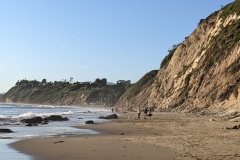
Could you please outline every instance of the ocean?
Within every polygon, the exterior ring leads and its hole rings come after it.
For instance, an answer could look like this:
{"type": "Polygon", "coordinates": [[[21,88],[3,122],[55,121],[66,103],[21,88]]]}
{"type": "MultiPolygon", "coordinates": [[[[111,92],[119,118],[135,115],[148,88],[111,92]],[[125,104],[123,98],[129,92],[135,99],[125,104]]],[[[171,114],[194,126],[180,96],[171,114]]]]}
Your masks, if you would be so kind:
{"type": "Polygon", "coordinates": [[[21,153],[9,147],[9,144],[20,140],[31,139],[35,138],[62,137],[78,135],[85,134],[99,134],[99,132],[93,130],[83,129],[79,129],[72,127],[74,126],[85,125],[86,120],[92,120],[96,123],[101,123],[109,121],[107,120],[97,118],[100,116],[104,116],[112,114],[110,109],[108,109],[97,107],[85,107],[63,106],[40,105],[22,104],[0,104],[0,129],[11,129],[14,133],[0,133],[0,159],[9,160],[16,159],[27,160],[31,160],[32,157],[21,153]],[[46,125],[39,125],[30,127],[25,124],[20,123],[20,120],[34,117],[39,116],[44,118],[51,115],[59,115],[63,117],[66,117],[70,120],[59,122],[50,122],[46,125]]]}

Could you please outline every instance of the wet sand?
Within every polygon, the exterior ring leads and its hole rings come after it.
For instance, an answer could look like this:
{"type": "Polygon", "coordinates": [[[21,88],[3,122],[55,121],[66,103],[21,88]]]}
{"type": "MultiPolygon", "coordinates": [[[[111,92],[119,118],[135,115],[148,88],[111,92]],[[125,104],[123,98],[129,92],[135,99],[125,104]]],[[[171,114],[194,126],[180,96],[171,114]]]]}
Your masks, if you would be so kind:
{"type": "Polygon", "coordinates": [[[186,160],[205,159],[217,160],[222,159],[240,159],[240,152],[239,148],[240,140],[240,129],[234,130],[225,129],[225,127],[231,127],[239,123],[238,120],[233,121],[225,121],[209,116],[200,116],[175,113],[170,113],[154,112],[150,122],[148,118],[144,119],[142,114],[140,121],[137,118],[137,112],[129,112],[123,114],[120,119],[107,123],[79,126],[78,127],[101,131],[103,134],[95,135],[87,135],[75,137],[58,138],[38,139],[20,141],[10,145],[21,152],[34,156],[36,159],[51,160],[62,160],[66,159],[71,160],[77,159],[86,160],[125,160],[129,159],[134,160],[144,160],[148,159],[153,160],[167,160],[182,159],[186,160]]]}

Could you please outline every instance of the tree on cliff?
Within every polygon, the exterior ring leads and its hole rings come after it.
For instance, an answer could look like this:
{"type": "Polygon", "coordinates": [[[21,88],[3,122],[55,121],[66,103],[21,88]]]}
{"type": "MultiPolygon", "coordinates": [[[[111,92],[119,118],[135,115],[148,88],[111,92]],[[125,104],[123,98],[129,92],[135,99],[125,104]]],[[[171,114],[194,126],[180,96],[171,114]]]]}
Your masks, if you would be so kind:
{"type": "Polygon", "coordinates": [[[101,85],[106,85],[107,84],[107,80],[108,79],[104,78],[100,80],[98,77],[94,82],[94,84],[101,85]]]}
{"type": "Polygon", "coordinates": [[[46,78],[45,80],[44,78],[41,83],[46,84],[47,82],[46,78]]]}

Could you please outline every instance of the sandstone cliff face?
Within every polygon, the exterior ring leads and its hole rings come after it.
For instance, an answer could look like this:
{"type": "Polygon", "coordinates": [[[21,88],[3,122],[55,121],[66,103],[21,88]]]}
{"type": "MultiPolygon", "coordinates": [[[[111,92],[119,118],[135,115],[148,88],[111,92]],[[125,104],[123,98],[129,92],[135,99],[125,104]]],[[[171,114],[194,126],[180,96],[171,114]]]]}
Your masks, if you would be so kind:
{"type": "Polygon", "coordinates": [[[130,109],[136,106],[141,107],[147,106],[148,104],[147,97],[148,99],[151,92],[151,91],[150,87],[154,81],[154,79],[156,76],[158,72],[158,70],[152,70],[146,74],[137,82],[124,93],[120,98],[116,105],[117,107],[122,109],[127,107],[127,109],[130,109]]]}
{"type": "Polygon", "coordinates": [[[240,82],[240,6],[240,1],[238,0],[233,3],[214,13],[204,20],[201,20],[197,28],[190,36],[186,38],[184,42],[178,45],[173,55],[166,57],[169,60],[163,64],[159,70],[157,75],[151,85],[145,88],[137,95],[133,98],[127,101],[119,101],[117,106],[138,107],[143,107],[143,105],[160,109],[170,110],[201,111],[206,110],[215,112],[227,111],[231,112],[236,111],[240,111],[240,96],[238,95],[240,82]],[[141,106],[138,102],[141,102],[141,106]]]}

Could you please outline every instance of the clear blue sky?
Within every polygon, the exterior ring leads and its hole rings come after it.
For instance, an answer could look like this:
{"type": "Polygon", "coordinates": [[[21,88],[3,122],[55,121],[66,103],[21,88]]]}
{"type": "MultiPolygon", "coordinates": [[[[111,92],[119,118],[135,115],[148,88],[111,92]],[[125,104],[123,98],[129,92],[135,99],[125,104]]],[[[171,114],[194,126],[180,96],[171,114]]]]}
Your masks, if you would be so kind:
{"type": "Polygon", "coordinates": [[[181,42],[193,32],[201,18],[205,18],[215,11],[219,10],[223,4],[223,6],[235,0],[0,0],[0,93],[5,92],[13,86],[19,80],[24,79],[40,81],[45,78],[49,81],[59,81],[73,77],[73,81],[93,81],[97,78],[106,78],[110,82],[115,82],[121,79],[126,80],[130,80],[134,83],[150,70],[159,69],[162,59],[168,54],[168,50],[173,44],[177,44],[181,42]]]}

